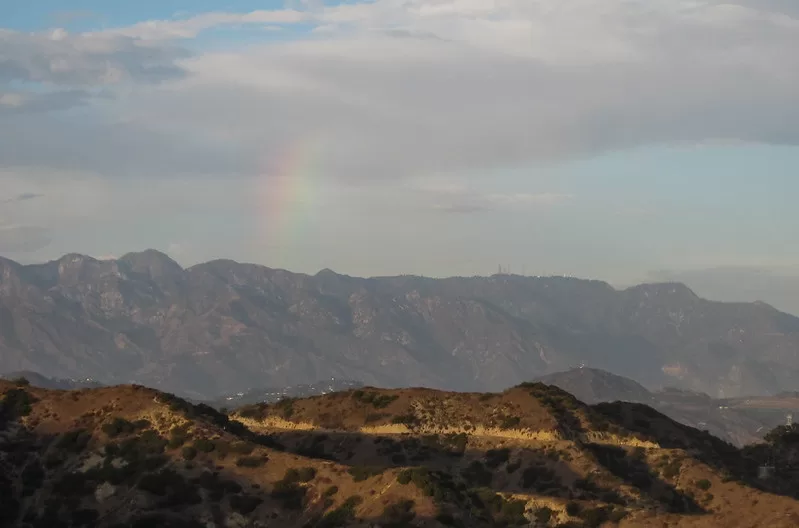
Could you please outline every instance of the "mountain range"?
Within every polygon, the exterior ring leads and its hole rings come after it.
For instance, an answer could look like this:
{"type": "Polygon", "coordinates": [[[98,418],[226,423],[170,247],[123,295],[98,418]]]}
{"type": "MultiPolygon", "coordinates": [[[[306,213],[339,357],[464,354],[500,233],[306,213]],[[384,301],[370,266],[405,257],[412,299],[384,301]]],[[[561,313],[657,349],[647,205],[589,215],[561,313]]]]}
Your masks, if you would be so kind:
{"type": "Polygon", "coordinates": [[[580,365],[604,369],[633,379],[650,389],[673,386],[725,398],[799,390],[799,319],[761,303],[722,303],[701,299],[681,283],[647,284],[618,291],[604,282],[561,277],[530,277],[505,275],[435,279],[412,276],[355,279],[326,269],[313,276],[220,259],[184,269],[163,253],[150,250],[107,261],[73,253],[46,264],[24,265],[0,258],[0,372],[34,371],[50,377],[94,380],[106,384],[135,382],[198,399],[209,399],[255,387],[286,386],[329,378],[352,379],[383,387],[424,386],[450,390],[496,391],[544,375],[580,365]]]}

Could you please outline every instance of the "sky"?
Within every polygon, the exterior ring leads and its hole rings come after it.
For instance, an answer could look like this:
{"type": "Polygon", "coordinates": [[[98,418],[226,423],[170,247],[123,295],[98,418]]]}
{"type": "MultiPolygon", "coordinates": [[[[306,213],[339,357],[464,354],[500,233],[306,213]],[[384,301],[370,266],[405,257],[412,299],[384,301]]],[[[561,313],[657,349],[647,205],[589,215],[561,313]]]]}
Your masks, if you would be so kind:
{"type": "Polygon", "coordinates": [[[723,277],[725,286],[701,286],[716,295],[747,301],[759,296],[799,313],[799,306],[775,298],[775,280],[796,283],[798,272],[799,178],[799,4],[793,0],[466,0],[275,1],[149,0],[134,2],[39,0],[0,3],[0,255],[22,262],[39,262],[77,251],[103,259],[146,248],[162,249],[185,266],[220,257],[311,273],[326,268],[353,275],[487,275],[501,266],[515,273],[591,277],[622,285],[653,279],[723,277]],[[750,280],[764,287],[740,287],[750,280]]]}

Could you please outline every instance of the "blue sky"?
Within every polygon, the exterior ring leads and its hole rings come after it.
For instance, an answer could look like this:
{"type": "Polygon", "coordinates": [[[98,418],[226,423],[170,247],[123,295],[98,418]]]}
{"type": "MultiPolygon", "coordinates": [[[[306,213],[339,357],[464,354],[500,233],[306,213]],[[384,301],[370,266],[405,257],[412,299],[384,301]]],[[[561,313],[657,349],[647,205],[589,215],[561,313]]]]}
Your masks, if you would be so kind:
{"type": "Polygon", "coordinates": [[[532,274],[569,274],[628,284],[653,277],[692,276],[721,267],[795,277],[799,264],[796,236],[799,159],[799,11],[789,2],[648,0],[569,4],[557,0],[484,3],[467,0],[429,0],[349,2],[160,1],[130,2],[40,0],[5,3],[0,17],[0,255],[27,262],[46,260],[74,250],[105,258],[148,247],[165,250],[185,265],[220,256],[309,272],[326,267],[357,275],[414,273],[437,276],[493,273],[499,263],[532,274]]]}
{"type": "Polygon", "coordinates": [[[252,11],[282,9],[285,2],[270,0],[252,1],[244,0],[223,2],[210,0],[149,0],[138,2],[95,0],[38,0],[34,2],[14,2],[4,8],[3,20],[6,27],[28,31],[45,30],[54,27],[64,27],[77,31],[94,30],[100,28],[128,26],[138,22],[150,20],[167,20],[186,17],[214,11],[246,13],[252,11]]]}

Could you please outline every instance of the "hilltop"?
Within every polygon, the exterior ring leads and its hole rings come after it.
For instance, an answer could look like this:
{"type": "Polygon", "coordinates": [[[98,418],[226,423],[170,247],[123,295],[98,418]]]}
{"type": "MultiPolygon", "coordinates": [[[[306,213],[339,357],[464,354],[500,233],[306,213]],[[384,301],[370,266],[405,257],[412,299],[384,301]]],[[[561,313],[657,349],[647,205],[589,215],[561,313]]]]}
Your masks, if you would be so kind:
{"type": "Polygon", "coordinates": [[[245,406],[231,415],[255,430],[273,435],[296,452],[358,466],[364,474],[386,467],[423,466],[425,478],[419,477],[419,485],[435,495],[457,487],[488,489],[524,502],[528,517],[542,516],[551,520],[539,526],[598,526],[602,522],[619,523],[623,526],[791,526],[799,520],[796,500],[763,491],[771,486],[784,490],[784,481],[757,481],[757,465],[763,462],[761,452],[754,458],[705,432],[679,424],[646,405],[630,403],[604,403],[590,407],[559,388],[531,382],[497,394],[455,393],[421,389],[390,390],[371,388],[276,403],[245,406]],[[435,486],[440,481],[452,483],[442,491],[435,486]],[[437,474],[432,485],[425,479],[437,474]]]}
{"type": "MultiPolygon", "coordinates": [[[[524,384],[499,394],[455,393],[422,389],[390,390],[367,388],[275,403],[246,406],[228,415],[140,385],[58,392],[0,380],[0,491],[6,501],[0,513],[0,526],[53,527],[91,526],[106,527],[321,527],[352,526],[411,527],[491,527],[521,525],[574,527],[619,526],[795,526],[799,519],[799,501],[775,492],[792,489],[780,474],[768,482],[755,479],[762,452],[743,452],[707,434],[682,425],[639,403],[586,405],[562,390],[539,383],[524,384]]],[[[792,431],[777,431],[775,441],[790,443],[792,431]]]]}
{"type": "Polygon", "coordinates": [[[280,519],[279,526],[341,526],[336,518],[358,527],[354,519],[393,521],[410,501],[420,513],[433,509],[431,501],[413,489],[386,489],[377,497],[372,490],[382,489],[396,480],[397,471],[388,471],[367,481],[357,481],[343,464],[292,454],[270,436],[256,434],[208,406],[192,404],[168,394],[138,386],[123,386],[73,391],[52,391],[0,381],[0,490],[5,504],[0,510],[0,526],[53,527],[64,526],[134,527],[267,526],[280,519]]]}
{"type": "Polygon", "coordinates": [[[526,277],[506,275],[436,279],[409,276],[361,279],[327,271],[311,276],[226,260],[208,262],[184,269],[162,252],[148,251],[102,261],[74,253],[49,263],[25,266],[0,258],[0,372],[34,371],[49,377],[95,380],[102,384],[139,383],[203,401],[256,388],[295,385],[321,379],[353,379],[381,387],[426,386],[449,390],[495,391],[580,364],[632,378],[651,390],[672,385],[725,398],[799,390],[799,320],[761,303],[720,303],[703,300],[681,284],[649,284],[618,291],[603,282],[559,277],[526,277]]]}

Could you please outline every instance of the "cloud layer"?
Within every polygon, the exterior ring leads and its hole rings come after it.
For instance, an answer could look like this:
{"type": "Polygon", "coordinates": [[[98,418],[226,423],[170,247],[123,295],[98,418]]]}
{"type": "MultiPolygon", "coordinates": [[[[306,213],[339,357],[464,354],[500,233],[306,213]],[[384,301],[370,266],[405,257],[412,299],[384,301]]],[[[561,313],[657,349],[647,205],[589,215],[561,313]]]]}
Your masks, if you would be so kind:
{"type": "MultiPolygon", "coordinates": [[[[0,29],[0,183],[14,182],[15,193],[48,192],[58,181],[61,203],[85,203],[86,196],[101,196],[103,212],[125,210],[124,201],[136,195],[140,207],[156,204],[178,214],[204,207],[208,210],[258,209],[243,191],[255,181],[262,186],[279,172],[300,175],[340,210],[349,210],[355,200],[443,212],[527,211],[571,203],[575,197],[531,180],[512,188],[492,189],[489,180],[477,186],[461,182],[463,173],[490,175],[492,171],[572,160],[614,150],[661,144],[727,141],[797,145],[799,137],[799,11],[784,1],[656,0],[495,0],[377,0],[336,6],[239,13],[206,13],[187,19],[142,22],[131,26],[78,34],[57,29],[39,34],[0,29]],[[263,31],[263,42],[229,40],[209,46],[208,30],[244,28],[263,31]],[[415,184],[430,179],[455,182],[448,191],[415,184]],[[152,193],[130,193],[136,184],[152,193]],[[103,183],[86,187],[84,180],[103,183]]],[[[7,210],[8,223],[56,228],[60,221],[42,202],[37,215],[7,210]]]]}
{"type": "MultiPolygon", "coordinates": [[[[379,1],[306,11],[260,11],[247,14],[209,13],[185,20],[143,22],[130,27],[75,36],[58,29],[46,34],[1,33],[0,80],[84,89],[113,88],[116,105],[104,101],[95,125],[68,134],[63,131],[36,149],[46,165],[62,166],[75,141],[91,142],[110,159],[120,155],[120,141],[137,150],[159,145],[177,153],[168,160],[148,155],[115,163],[151,173],[161,164],[165,172],[194,171],[209,144],[216,145],[214,171],[253,169],[290,143],[314,134],[325,146],[321,155],[327,172],[337,178],[378,178],[566,159],[650,143],[726,139],[794,144],[799,138],[799,58],[799,21],[778,10],[716,2],[645,1],[574,2],[507,0],[496,2],[414,0],[409,2],[379,1]],[[228,52],[190,54],[179,46],[204,30],[219,26],[291,24],[312,23],[317,30],[310,36],[228,52]]],[[[86,102],[86,90],[42,95],[5,92],[0,99],[1,110],[55,109],[86,102]]],[[[105,163],[88,156],[85,169],[108,171],[116,160],[105,163]]],[[[6,164],[33,162],[2,152],[6,164]]],[[[43,131],[53,125],[43,119],[34,125],[43,131]]]]}

